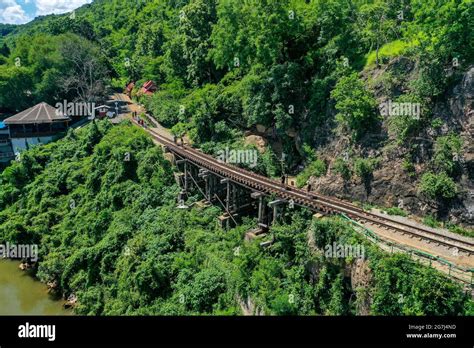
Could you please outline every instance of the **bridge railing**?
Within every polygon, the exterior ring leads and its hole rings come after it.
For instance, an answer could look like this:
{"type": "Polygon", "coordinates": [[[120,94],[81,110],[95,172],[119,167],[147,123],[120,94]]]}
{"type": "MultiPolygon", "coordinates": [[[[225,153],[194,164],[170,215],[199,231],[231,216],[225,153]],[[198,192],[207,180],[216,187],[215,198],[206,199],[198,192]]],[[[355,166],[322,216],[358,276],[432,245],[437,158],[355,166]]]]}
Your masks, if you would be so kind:
{"type": "Polygon", "coordinates": [[[469,286],[473,291],[474,287],[474,268],[467,268],[459,266],[443,258],[439,257],[418,249],[405,246],[392,241],[387,240],[381,237],[366,227],[356,221],[353,220],[346,215],[342,213],[340,215],[351,223],[355,227],[354,230],[370,241],[379,245],[383,244],[387,247],[383,249],[392,253],[397,251],[409,254],[411,258],[416,258],[420,263],[433,267],[433,262],[438,263],[438,269],[454,280],[459,281],[469,286]]]}

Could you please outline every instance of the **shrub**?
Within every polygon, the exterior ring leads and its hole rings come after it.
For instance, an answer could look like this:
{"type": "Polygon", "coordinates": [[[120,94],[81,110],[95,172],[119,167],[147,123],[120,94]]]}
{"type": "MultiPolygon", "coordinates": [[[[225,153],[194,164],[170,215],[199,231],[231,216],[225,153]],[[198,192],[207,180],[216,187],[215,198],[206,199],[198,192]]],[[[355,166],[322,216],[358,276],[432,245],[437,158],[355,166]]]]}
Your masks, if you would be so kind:
{"type": "Polygon", "coordinates": [[[463,142],[460,136],[454,134],[450,134],[446,136],[442,136],[437,139],[435,144],[434,163],[437,167],[447,172],[447,174],[452,175],[457,171],[458,163],[455,157],[458,156],[461,150],[463,142]]]}
{"type": "Polygon", "coordinates": [[[366,211],[371,211],[374,207],[375,209],[375,205],[372,204],[367,202],[363,202],[365,203],[362,203],[362,209],[366,211]]]}
{"type": "Polygon", "coordinates": [[[392,207],[384,209],[387,213],[389,215],[394,215],[403,216],[403,217],[407,216],[407,212],[398,207],[392,207]]]}
{"type": "Polygon", "coordinates": [[[175,80],[169,83],[161,85],[159,90],[152,96],[143,98],[143,102],[147,110],[150,111],[155,119],[166,127],[171,127],[180,120],[182,112],[182,105],[181,107],[182,100],[185,96],[186,92],[180,80],[175,80]]]}
{"type": "Polygon", "coordinates": [[[183,137],[186,133],[188,129],[188,125],[182,122],[178,122],[178,123],[174,125],[171,129],[171,133],[175,136],[179,137],[183,137]]]}
{"type": "Polygon", "coordinates": [[[325,162],[319,159],[316,159],[307,166],[297,177],[297,186],[299,187],[303,187],[311,176],[319,177],[325,175],[327,170],[327,166],[326,166],[325,162]]]}
{"type": "Polygon", "coordinates": [[[435,129],[439,129],[443,126],[443,122],[442,119],[438,118],[436,118],[431,121],[431,127],[435,129]]]}
{"type": "Polygon", "coordinates": [[[411,159],[405,158],[402,163],[402,167],[404,171],[408,173],[409,176],[415,176],[416,174],[415,168],[414,164],[409,160],[411,159]]]}
{"type": "Polygon", "coordinates": [[[440,227],[441,225],[441,223],[440,222],[436,220],[436,218],[431,215],[428,215],[423,218],[423,223],[428,226],[434,228],[440,227]]]}
{"type": "Polygon", "coordinates": [[[460,226],[454,224],[450,224],[448,223],[446,227],[447,227],[449,231],[462,235],[473,238],[474,236],[474,231],[473,229],[469,229],[463,228],[460,226]]]}
{"type": "Polygon", "coordinates": [[[345,161],[341,158],[337,158],[335,161],[333,168],[333,171],[336,173],[340,174],[343,179],[347,181],[348,180],[351,178],[351,171],[346,161],[345,161]]]}
{"type": "Polygon", "coordinates": [[[377,162],[375,159],[367,159],[359,158],[355,160],[354,165],[354,171],[356,175],[362,179],[365,179],[370,178],[376,166],[377,162]]]}
{"type": "Polygon", "coordinates": [[[417,136],[423,127],[423,123],[422,119],[428,114],[429,110],[424,105],[424,100],[415,94],[406,94],[397,98],[395,102],[405,104],[410,103],[413,105],[419,104],[420,106],[419,110],[415,110],[420,114],[401,112],[399,114],[389,115],[388,122],[389,120],[389,130],[392,135],[396,137],[400,145],[404,143],[408,139],[417,136]]]}
{"type": "Polygon", "coordinates": [[[451,199],[455,197],[457,193],[457,188],[455,182],[444,172],[437,174],[432,172],[428,172],[423,175],[421,179],[420,186],[420,191],[432,199],[443,199],[447,200],[451,199]]]}
{"type": "Polygon", "coordinates": [[[385,256],[373,264],[374,281],[372,313],[376,315],[459,315],[465,311],[466,300],[467,296],[462,293],[460,285],[443,276],[435,269],[428,267],[424,267],[411,261],[407,255],[400,254],[385,256]],[[438,301],[441,296],[446,301],[438,301]]]}
{"type": "Polygon", "coordinates": [[[343,77],[338,81],[330,96],[336,101],[335,109],[339,112],[336,116],[336,121],[346,128],[350,130],[354,139],[357,140],[366,132],[372,128],[377,119],[375,111],[376,103],[375,99],[365,87],[364,82],[359,79],[357,73],[352,73],[351,75],[343,77]]]}

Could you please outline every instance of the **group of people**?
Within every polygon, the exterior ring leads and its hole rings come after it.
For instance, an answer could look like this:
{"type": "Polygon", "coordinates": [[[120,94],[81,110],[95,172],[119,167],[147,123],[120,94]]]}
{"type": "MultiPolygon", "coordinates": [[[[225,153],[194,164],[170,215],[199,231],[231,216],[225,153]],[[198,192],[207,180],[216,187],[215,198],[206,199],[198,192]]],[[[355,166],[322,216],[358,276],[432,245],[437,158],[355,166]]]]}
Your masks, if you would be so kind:
{"type": "Polygon", "coordinates": [[[135,110],[133,113],[132,111],[132,116],[135,121],[144,128],[147,128],[147,126],[143,119],[139,117],[137,112],[135,110]]]}

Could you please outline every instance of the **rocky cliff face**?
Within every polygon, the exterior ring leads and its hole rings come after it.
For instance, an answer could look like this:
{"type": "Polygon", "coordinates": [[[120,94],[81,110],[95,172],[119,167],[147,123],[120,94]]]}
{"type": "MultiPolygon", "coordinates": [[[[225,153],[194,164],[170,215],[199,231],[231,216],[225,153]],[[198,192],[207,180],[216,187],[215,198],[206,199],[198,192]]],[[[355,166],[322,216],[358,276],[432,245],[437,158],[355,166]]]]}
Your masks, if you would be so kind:
{"type": "Polygon", "coordinates": [[[464,75],[460,83],[453,88],[446,102],[437,104],[434,111],[436,116],[440,117],[444,116],[449,128],[459,132],[463,140],[463,174],[459,181],[460,195],[460,201],[458,206],[450,212],[454,219],[458,219],[462,222],[474,225],[474,67],[470,67],[464,75]]]}
{"type": "MultiPolygon", "coordinates": [[[[374,158],[380,158],[379,165],[369,180],[363,181],[353,176],[350,180],[346,181],[331,170],[337,157],[341,157],[350,146],[348,138],[336,137],[328,144],[317,150],[328,164],[330,169],[326,176],[319,178],[312,178],[312,185],[319,193],[336,196],[353,201],[358,201],[387,206],[397,206],[416,215],[432,214],[455,222],[467,225],[474,225],[474,105],[474,67],[470,67],[463,74],[461,79],[438,101],[434,104],[433,117],[443,120],[443,126],[438,129],[427,129],[423,139],[418,139],[422,143],[426,143],[426,152],[420,154],[414,165],[415,175],[408,175],[402,165],[405,152],[402,147],[395,146],[393,142],[389,142],[388,127],[388,119],[384,119],[381,131],[371,137],[379,137],[376,146],[360,146],[352,149],[351,157],[374,158]],[[420,176],[428,167],[428,163],[432,154],[432,146],[436,137],[451,132],[460,134],[463,140],[463,171],[457,182],[459,191],[458,198],[448,206],[428,200],[417,192],[420,176]]],[[[409,74],[417,67],[402,57],[377,71],[371,72],[373,81],[377,81],[380,76],[390,69],[401,69],[409,74]]],[[[379,102],[386,101],[386,90],[381,82],[375,82],[372,88],[379,102]]],[[[398,95],[404,92],[404,85],[395,83],[393,95],[398,95]]]]}

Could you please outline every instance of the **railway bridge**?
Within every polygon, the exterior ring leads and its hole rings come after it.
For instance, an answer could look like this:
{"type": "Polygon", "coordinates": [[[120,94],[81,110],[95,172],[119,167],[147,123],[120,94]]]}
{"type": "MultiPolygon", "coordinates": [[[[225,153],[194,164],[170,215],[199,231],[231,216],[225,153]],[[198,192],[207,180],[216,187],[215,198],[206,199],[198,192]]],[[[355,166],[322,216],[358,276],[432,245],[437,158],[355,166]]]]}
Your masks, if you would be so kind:
{"type": "MultiPolygon", "coordinates": [[[[470,260],[474,259],[474,243],[472,238],[439,232],[433,229],[404,221],[388,216],[366,211],[351,203],[336,198],[305,191],[219,160],[198,150],[184,144],[179,144],[152,129],[146,129],[152,138],[163,147],[165,151],[174,155],[175,163],[181,171],[178,175],[182,190],[180,196],[181,204],[184,208],[184,199],[191,185],[195,186],[202,194],[207,202],[221,204],[226,213],[221,217],[222,224],[228,227],[230,223],[237,223],[236,219],[246,210],[258,211],[258,219],[259,227],[264,230],[277,220],[284,209],[290,209],[296,206],[306,207],[315,213],[324,215],[337,214],[348,218],[353,222],[361,224],[367,224],[428,243],[436,248],[442,247],[464,256],[470,260]]],[[[467,279],[472,285],[474,268],[465,268],[467,279]]]]}

